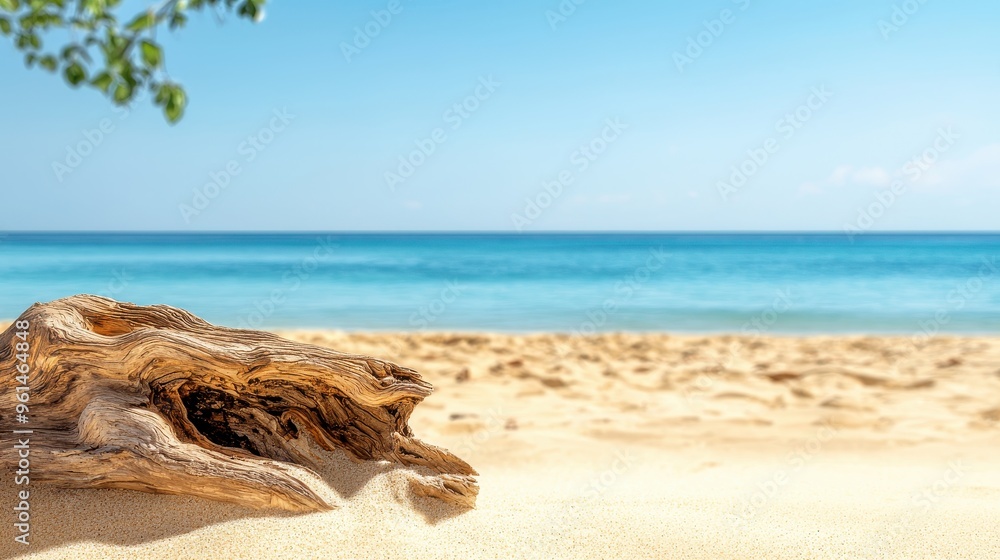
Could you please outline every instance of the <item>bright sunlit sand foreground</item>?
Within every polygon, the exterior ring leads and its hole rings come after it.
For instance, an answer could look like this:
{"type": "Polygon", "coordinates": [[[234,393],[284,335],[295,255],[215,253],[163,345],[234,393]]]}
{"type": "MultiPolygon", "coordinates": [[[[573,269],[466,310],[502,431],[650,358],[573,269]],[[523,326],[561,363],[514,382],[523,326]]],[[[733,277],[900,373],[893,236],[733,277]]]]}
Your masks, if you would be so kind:
{"type": "MultiPolygon", "coordinates": [[[[334,332],[282,332],[284,337],[383,358],[417,369],[437,390],[414,411],[410,423],[417,435],[451,450],[477,467],[481,489],[476,510],[462,511],[432,499],[413,497],[402,473],[381,464],[357,465],[335,453],[313,486],[336,507],[333,511],[303,515],[253,510],[199,499],[114,490],[32,489],[32,545],[25,547],[6,537],[0,549],[2,557],[59,558],[771,558],[1000,558],[1000,340],[989,338],[939,338],[917,348],[908,337],[757,338],[644,335],[595,336],[456,334],[349,334],[334,332]]],[[[2,478],[8,521],[15,491],[12,475],[2,478]]]]}

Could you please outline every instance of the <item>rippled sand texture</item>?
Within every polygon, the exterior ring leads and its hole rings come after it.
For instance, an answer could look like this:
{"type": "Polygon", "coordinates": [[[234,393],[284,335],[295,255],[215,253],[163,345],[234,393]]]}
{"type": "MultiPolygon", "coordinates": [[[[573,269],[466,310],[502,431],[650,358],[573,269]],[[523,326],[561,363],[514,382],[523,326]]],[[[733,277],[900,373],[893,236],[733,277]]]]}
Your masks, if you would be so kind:
{"type": "MultiPolygon", "coordinates": [[[[338,509],[309,515],[260,512],[188,498],[119,491],[33,489],[33,545],[24,548],[5,538],[0,551],[5,558],[28,552],[38,558],[613,558],[1000,558],[1000,338],[938,338],[918,348],[909,338],[873,337],[760,338],[647,334],[594,336],[466,334],[351,334],[335,332],[281,333],[300,341],[386,358],[418,370],[437,390],[417,408],[410,422],[417,434],[448,448],[478,468],[481,491],[477,510],[462,512],[410,494],[403,476],[387,465],[357,465],[336,454],[314,484],[338,509]]],[[[13,475],[4,477],[0,496],[13,506],[13,475]]]]}

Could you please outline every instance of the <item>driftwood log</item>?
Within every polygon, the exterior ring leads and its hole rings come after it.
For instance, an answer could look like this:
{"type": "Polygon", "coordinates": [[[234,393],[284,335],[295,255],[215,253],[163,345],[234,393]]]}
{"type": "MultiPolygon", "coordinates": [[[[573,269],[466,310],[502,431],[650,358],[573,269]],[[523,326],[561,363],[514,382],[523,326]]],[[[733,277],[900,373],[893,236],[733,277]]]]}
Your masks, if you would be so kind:
{"type": "Polygon", "coordinates": [[[382,360],[289,341],[268,333],[217,327],[183,310],[167,306],[138,306],[95,296],[76,296],[30,307],[0,337],[0,424],[5,472],[13,472],[18,460],[11,438],[30,437],[30,480],[70,488],[122,488],[158,493],[193,495],[257,508],[271,506],[299,512],[331,508],[287,464],[315,467],[319,460],[305,436],[326,450],[341,449],[357,461],[388,460],[411,468],[414,492],[471,508],[478,492],[474,468],[448,451],[416,440],[407,424],[411,411],[433,388],[414,371],[382,360]],[[18,365],[28,365],[28,403],[18,401],[18,365]],[[15,413],[18,403],[27,405],[27,423],[21,423],[15,413]],[[18,429],[32,429],[31,436],[12,435],[18,429]]]}

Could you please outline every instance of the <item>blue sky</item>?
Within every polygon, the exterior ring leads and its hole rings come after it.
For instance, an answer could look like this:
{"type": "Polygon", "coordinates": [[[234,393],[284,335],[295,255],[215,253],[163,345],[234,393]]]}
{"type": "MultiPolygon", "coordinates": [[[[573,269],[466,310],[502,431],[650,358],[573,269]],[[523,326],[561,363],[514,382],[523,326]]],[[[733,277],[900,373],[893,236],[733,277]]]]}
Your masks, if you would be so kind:
{"type": "Polygon", "coordinates": [[[119,230],[846,230],[998,229],[996,210],[1000,205],[1000,57],[1000,5],[992,1],[897,0],[644,2],[627,0],[464,2],[427,1],[274,2],[262,24],[203,16],[178,33],[162,33],[169,75],[185,85],[191,102],[182,123],[170,127],[146,99],[124,112],[90,90],[74,91],[43,70],[26,70],[12,46],[0,47],[2,133],[0,186],[5,203],[0,229],[119,230]]]}

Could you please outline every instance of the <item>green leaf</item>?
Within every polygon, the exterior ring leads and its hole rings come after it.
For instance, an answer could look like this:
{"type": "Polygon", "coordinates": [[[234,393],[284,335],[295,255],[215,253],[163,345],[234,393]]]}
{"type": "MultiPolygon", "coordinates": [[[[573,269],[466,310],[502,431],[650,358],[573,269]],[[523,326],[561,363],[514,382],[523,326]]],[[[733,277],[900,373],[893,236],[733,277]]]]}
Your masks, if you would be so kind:
{"type": "Polygon", "coordinates": [[[186,104],[186,96],[184,91],[178,86],[174,86],[171,90],[165,106],[165,113],[169,122],[175,123],[182,117],[186,104]]]}
{"type": "Polygon", "coordinates": [[[65,24],[65,22],[61,15],[55,14],[44,14],[43,20],[41,24],[43,28],[58,27],[63,27],[65,24]]]}
{"type": "Polygon", "coordinates": [[[240,7],[238,11],[239,15],[246,17],[250,19],[256,19],[258,12],[258,7],[254,1],[250,0],[246,0],[240,7]]]}
{"type": "Polygon", "coordinates": [[[82,56],[86,56],[86,51],[80,45],[74,44],[70,44],[62,49],[60,56],[63,59],[70,59],[74,54],[78,54],[82,56]]]}
{"type": "Polygon", "coordinates": [[[19,18],[18,23],[24,31],[29,32],[35,28],[36,22],[36,16],[33,12],[29,12],[19,18]]]}
{"type": "Polygon", "coordinates": [[[156,94],[154,99],[154,103],[159,106],[165,106],[170,97],[170,87],[165,85],[154,88],[156,89],[156,94]]]}
{"type": "Polygon", "coordinates": [[[155,17],[153,12],[149,11],[137,17],[125,27],[127,30],[133,32],[138,32],[151,27],[155,24],[155,17]]]}
{"type": "Polygon", "coordinates": [[[18,10],[20,6],[19,0],[0,0],[0,8],[10,12],[14,12],[18,10]]]}
{"type": "Polygon", "coordinates": [[[86,80],[86,73],[83,67],[79,64],[74,62],[66,67],[64,70],[64,77],[73,87],[77,87],[86,80]]]}
{"type": "Polygon", "coordinates": [[[83,0],[81,3],[81,9],[85,10],[94,15],[102,13],[104,9],[102,0],[83,0]]]}
{"type": "Polygon", "coordinates": [[[108,53],[118,55],[122,54],[128,44],[125,38],[117,34],[117,32],[109,28],[107,30],[107,36],[104,47],[108,53]]]}
{"type": "Polygon", "coordinates": [[[113,78],[106,72],[100,72],[90,83],[105,93],[109,93],[108,92],[113,82],[113,78]]]}
{"type": "Polygon", "coordinates": [[[122,68],[118,75],[130,88],[134,88],[139,82],[135,78],[133,68],[126,60],[122,68]]]}
{"type": "Polygon", "coordinates": [[[72,17],[69,22],[71,28],[76,29],[87,29],[91,27],[91,22],[78,17],[72,17]]]}
{"type": "Polygon", "coordinates": [[[169,24],[169,29],[176,29],[184,26],[187,21],[187,17],[181,13],[176,13],[171,16],[169,24]]]}
{"type": "Polygon", "coordinates": [[[12,28],[9,20],[5,18],[0,18],[0,30],[4,35],[8,35],[12,32],[12,28]]]}
{"type": "Polygon", "coordinates": [[[125,82],[119,82],[114,91],[113,98],[116,103],[123,104],[131,98],[132,92],[132,86],[125,82]]]}
{"type": "Polygon", "coordinates": [[[162,51],[159,46],[147,40],[143,40],[141,43],[141,52],[142,58],[146,65],[152,68],[155,68],[160,66],[162,62],[162,51]]]}
{"type": "Polygon", "coordinates": [[[55,71],[57,67],[57,60],[55,56],[51,55],[46,55],[41,57],[38,62],[40,66],[51,72],[55,71]]]}

